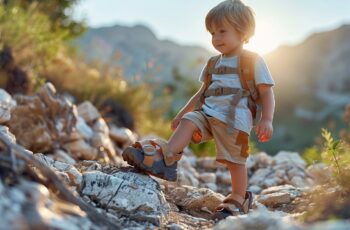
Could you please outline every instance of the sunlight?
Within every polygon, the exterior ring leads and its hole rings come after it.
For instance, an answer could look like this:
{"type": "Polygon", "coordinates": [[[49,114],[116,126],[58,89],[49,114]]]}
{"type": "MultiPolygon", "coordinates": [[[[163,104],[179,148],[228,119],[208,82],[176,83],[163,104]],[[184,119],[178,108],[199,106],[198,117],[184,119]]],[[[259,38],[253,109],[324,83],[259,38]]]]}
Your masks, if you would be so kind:
{"type": "Polygon", "coordinates": [[[246,48],[259,53],[260,54],[265,54],[272,51],[273,50],[278,47],[280,43],[280,39],[281,31],[277,22],[273,22],[261,19],[257,19],[257,22],[255,34],[248,44],[245,45],[245,49],[246,48]]]}

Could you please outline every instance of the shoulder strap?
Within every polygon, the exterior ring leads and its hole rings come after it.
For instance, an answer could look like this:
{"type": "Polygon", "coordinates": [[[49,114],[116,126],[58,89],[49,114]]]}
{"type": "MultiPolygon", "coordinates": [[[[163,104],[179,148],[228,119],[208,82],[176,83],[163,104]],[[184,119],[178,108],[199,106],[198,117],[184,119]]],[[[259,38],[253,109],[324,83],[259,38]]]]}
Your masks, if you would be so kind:
{"type": "Polygon", "coordinates": [[[202,94],[199,98],[195,105],[194,110],[200,110],[202,106],[204,103],[205,97],[205,93],[211,83],[212,75],[208,70],[214,67],[215,67],[215,65],[219,59],[220,57],[220,55],[216,55],[218,56],[214,56],[209,59],[206,66],[204,70],[206,72],[202,73],[204,74],[204,81],[205,88],[202,94]]]}
{"type": "Polygon", "coordinates": [[[209,59],[207,63],[205,76],[204,81],[205,85],[205,89],[207,89],[209,86],[211,82],[212,76],[212,74],[207,70],[214,68],[221,55],[216,55],[218,56],[214,56],[209,59]]]}
{"type": "Polygon", "coordinates": [[[256,91],[255,78],[255,65],[257,57],[257,54],[253,52],[246,50],[242,50],[238,60],[238,64],[240,80],[243,88],[249,91],[250,91],[253,100],[257,100],[259,96],[257,89],[256,91]]]}

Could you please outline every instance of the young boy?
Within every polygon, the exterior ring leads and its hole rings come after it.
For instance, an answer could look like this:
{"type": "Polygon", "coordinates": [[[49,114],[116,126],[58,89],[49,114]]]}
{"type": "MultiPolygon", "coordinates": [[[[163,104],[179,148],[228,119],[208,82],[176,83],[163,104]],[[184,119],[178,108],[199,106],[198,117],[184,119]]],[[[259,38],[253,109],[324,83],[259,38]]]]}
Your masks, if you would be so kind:
{"type": "Polygon", "coordinates": [[[214,219],[222,219],[228,216],[247,213],[251,204],[251,193],[246,191],[247,185],[247,170],[245,165],[248,154],[248,138],[253,125],[253,111],[250,106],[254,100],[259,100],[262,108],[261,118],[256,125],[255,131],[260,141],[265,142],[271,138],[273,131],[272,123],[275,103],[272,88],[274,82],[263,59],[259,56],[243,50],[243,44],[248,42],[255,29],[255,23],[254,14],[251,8],[245,5],[239,0],[226,0],[214,7],[207,15],[205,21],[207,30],[212,34],[212,44],[216,50],[220,52],[219,56],[211,58],[203,70],[200,77],[202,85],[198,91],[181,110],[173,120],[171,125],[174,132],[167,142],[160,140],[146,140],[138,142],[124,151],[123,158],[129,163],[146,172],[167,180],[176,180],[176,173],[177,161],[180,160],[182,151],[190,142],[201,143],[213,138],[216,145],[217,161],[225,164],[230,172],[232,183],[232,192],[215,211],[214,219]],[[244,60],[253,60],[254,71],[242,70],[244,60]],[[249,81],[241,80],[247,74],[254,77],[253,86],[249,81]],[[243,59],[247,56],[256,58],[243,59]]]}

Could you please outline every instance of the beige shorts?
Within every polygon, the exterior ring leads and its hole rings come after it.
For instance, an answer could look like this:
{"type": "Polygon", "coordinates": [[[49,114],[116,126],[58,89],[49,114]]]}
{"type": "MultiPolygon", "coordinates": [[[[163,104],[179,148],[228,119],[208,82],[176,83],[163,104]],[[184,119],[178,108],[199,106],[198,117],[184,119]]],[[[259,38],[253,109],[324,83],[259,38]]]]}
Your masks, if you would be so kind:
{"type": "Polygon", "coordinates": [[[249,155],[248,150],[249,152],[248,143],[249,135],[246,133],[235,128],[233,134],[229,134],[227,130],[228,127],[227,124],[213,117],[207,115],[201,111],[194,111],[185,114],[181,119],[186,119],[192,121],[198,128],[201,136],[200,140],[193,140],[196,138],[192,138],[192,142],[197,143],[202,143],[212,139],[214,139],[216,147],[216,154],[217,152],[216,160],[221,163],[233,162],[239,164],[245,164],[246,160],[249,155]]]}

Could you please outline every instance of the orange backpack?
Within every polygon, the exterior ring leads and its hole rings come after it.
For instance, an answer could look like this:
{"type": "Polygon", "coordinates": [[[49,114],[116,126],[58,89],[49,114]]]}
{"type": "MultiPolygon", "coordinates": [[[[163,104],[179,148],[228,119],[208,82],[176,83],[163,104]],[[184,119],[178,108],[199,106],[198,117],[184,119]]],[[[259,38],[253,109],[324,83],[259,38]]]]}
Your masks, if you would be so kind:
{"type": "Polygon", "coordinates": [[[261,113],[261,103],[258,91],[256,87],[255,80],[255,66],[257,54],[243,49],[238,58],[238,67],[234,68],[226,66],[221,66],[215,69],[215,66],[221,55],[213,56],[215,57],[210,58],[205,69],[205,79],[204,77],[205,91],[201,96],[196,106],[196,110],[200,110],[203,104],[206,97],[212,96],[233,95],[233,99],[231,102],[233,109],[230,110],[227,122],[229,126],[229,131],[232,132],[234,127],[235,109],[236,106],[239,102],[242,97],[248,97],[248,107],[251,111],[254,122],[254,125],[260,119],[261,113]],[[212,78],[212,74],[216,74],[220,75],[225,74],[238,74],[241,82],[242,88],[221,87],[213,89],[208,89],[211,83],[212,78]]]}

